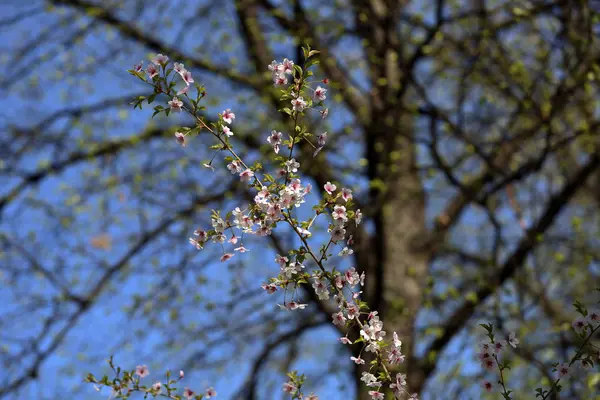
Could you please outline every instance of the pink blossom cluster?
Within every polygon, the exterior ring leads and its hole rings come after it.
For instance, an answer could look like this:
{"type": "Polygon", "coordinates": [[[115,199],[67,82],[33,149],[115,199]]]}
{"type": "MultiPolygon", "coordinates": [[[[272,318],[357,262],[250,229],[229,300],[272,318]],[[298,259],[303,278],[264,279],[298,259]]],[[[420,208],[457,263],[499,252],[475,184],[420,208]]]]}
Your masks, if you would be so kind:
{"type": "MultiPolygon", "coordinates": [[[[352,246],[354,242],[352,236],[347,237],[348,224],[360,225],[363,217],[360,209],[354,209],[353,192],[348,188],[339,189],[335,183],[327,182],[324,186],[325,197],[315,207],[314,216],[303,222],[294,217],[293,211],[306,202],[305,198],[312,190],[310,183],[303,183],[298,173],[301,164],[293,157],[294,146],[304,140],[314,148],[313,156],[317,155],[327,142],[327,131],[313,136],[299,124],[305,112],[321,107],[319,111],[323,119],[329,114],[323,103],[327,97],[327,89],[319,85],[313,90],[307,79],[313,73],[287,59],[280,63],[275,61],[269,66],[275,86],[290,85],[283,91],[282,99],[292,106],[283,110],[294,122],[294,128],[287,141],[282,132],[273,129],[267,139],[273,150],[275,160],[279,165],[272,175],[262,171],[262,166],[249,166],[235,153],[229,139],[234,135],[230,127],[236,116],[229,108],[220,113],[218,121],[210,127],[195,113],[201,108],[197,105],[204,95],[202,88],[195,83],[199,93],[194,100],[188,93],[188,88],[194,80],[183,64],[175,63],[173,68],[187,87],[174,93],[174,80],[169,81],[168,56],[157,55],[145,72],[149,81],[142,74],[141,63],[129,72],[153,86],[156,94],[168,95],[168,108],[156,106],[154,113],[187,111],[197,122],[197,128],[183,128],[175,133],[176,142],[185,147],[187,135],[206,129],[220,141],[214,148],[231,154],[225,158],[228,170],[256,191],[254,202],[243,207],[237,207],[225,216],[214,210],[211,216],[212,229],[197,229],[188,241],[200,251],[209,241],[223,246],[222,262],[229,260],[237,253],[250,251],[244,244],[245,235],[268,236],[277,225],[282,222],[289,225],[302,243],[302,247],[290,251],[285,255],[277,255],[275,261],[279,268],[279,274],[261,287],[271,295],[281,289],[287,294],[288,290],[296,295],[298,286],[309,283],[321,300],[334,299],[339,309],[332,315],[333,323],[347,328],[356,327],[359,336],[354,343],[364,343],[359,355],[350,359],[358,365],[366,362],[361,357],[363,351],[374,354],[374,362],[363,380],[372,390],[368,392],[373,399],[382,399],[381,386],[387,383],[397,399],[407,395],[414,400],[418,396],[407,392],[405,375],[399,374],[393,379],[384,363],[392,365],[402,363],[405,357],[401,351],[401,342],[394,331],[391,343],[385,343],[386,333],[377,311],[369,311],[367,305],[359,299],[366,275],[350,267],[343,273],[327,269],[324,263],[331,256],[326,253],[334,246],[339,246],[338,256],[343,257],[353,254],[352,246]],[[311,228],[316,218],[321,215],[327,216],[329,240],[316,255],[308,241],[312,235],[311,228]],[[306,272],[307,261],[314,262],[319,269],[311,273],[306,272]],[[287,158],[279,155],[282,145],[290,149],[287,158]],[[181,95],[189,99],[191,106],[184,105],[181,95]],[[233,250],[225,251],[225,243],[232,244],[233,250]]],[[[300,390],[304,378],[291,373],[290,381],[284,384],[283,390],[298,400],[317,400],[314,394],[303,397],[300,390]]],[[[279,307],[289,311],[305,309],[308,305],[293,297],[279,307]]],[[[319,52],[306,48],[305,63],[312,64],[308,60],[319,52]]],[[[190,399],[195,393],[187,387],[183,396],[190,399]]],[[[339,340],[345,344],[353,343],[346,335],[339,340]]],[[[214,170],[212,160],[204,166],[214,170]]],[[[141,108],[143,97],[134,103],[141,108]]],[[[139,376],[146,375],[145,369],[141,369],[139,376]]],[[[329,83],[328,78],[321,81],[324,85],[329,83]]],[[[213,391],[207,391],[206,396],[212,395],[213,391]]],[[[157,383],[155,389],[161,389],[157,383]]]]}

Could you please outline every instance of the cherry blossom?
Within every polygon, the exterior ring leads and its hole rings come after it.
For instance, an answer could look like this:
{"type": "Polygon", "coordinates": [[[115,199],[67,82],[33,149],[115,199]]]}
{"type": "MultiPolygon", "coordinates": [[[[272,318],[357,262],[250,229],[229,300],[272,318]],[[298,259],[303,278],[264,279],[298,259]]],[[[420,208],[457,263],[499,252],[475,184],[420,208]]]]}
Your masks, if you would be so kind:
{"type": "Polygon", "coordinates": [[[225,126],[222,129],[223,133],[228,137],[229,137],[233,136],[233,132],[231,131],[229,127],[225,126]]]}
{"type": "Polygon", "coordinates": [[[175,62],[174,65],[174,71],[178,73],[183,79],[183,75],[186,70],[183,63],[179,63],[175,62]]]}
{"type": "Polygon", "coordinates": [[[362,221],[363,215],[360,210],[361,209],[357,209],[355,213],[355,221],[357,227],[362,221]]]}
{"type": "Polygon", "coordinates": [[[227,123],[227,124],[231,124],[235,118],[235,114],[228,108],[222,112],[222,115],[223,121],[227,123]]]}
{"type": "Polygon", "coordinates": [[[283,384],[283,391],[286,393],[293,393],[297,391],[297,387],[294,383],[290,381],[283,384]]]}
{"type": "Polygon", "coordinates": [[[165,66],[168,62],[169,61],[169,57],[166,56],[161,54],[157,54],[152,60],[153,63],[157,65],[165,66]]]}
{"type": "Polygon", "coordinates": [[[285,164],[285,168],[288,173],[295,173],[297,172],[300,165],[294,158],[291,159],[286,161],[285,164]]]}
{"type": "Polygon", "coordinates": [[[332,184],[331,182],[327,182],[324,186],[324,190],[330,195],[332,195],[335,190],[337,189],[336,185],[332,184]]]}
{"type": "Polygon", "coordinates": [[[262,284],[261,286],[268,294],[272,294],[276,292],[277,291],[277,287],[276,285],[271,283],[272,284],[262,284]]]}
{"type": "Polygon", "coordinates": [[[236,160],[233,161],[227,165],[228,170],[233,174],[239,173],[243,170],[241,164],[236,160]]]}
{"type": "Polygon", "coordinates": [[[514,349],[519,344],[519,340],[515,337],[515,333],[513,332],[511,332],[507,341],[509,345],[510,344],[514,349]]]}
{"type": "Polygon", "coordinates": [[[307,104],[302,97],[298,97],[298,98],[291,100],[292,107],[294,111],[302,112],[307,105],[307,104]]]}
{"type": "Polygon", "coordinates": [[[149,64],[147,68],[146,67],[146,72],[149,78],[151,79],[158,75],[159,72],[157,67],[153,64],[149,64]]]}
{"type": "Polygon", "coordinates": [[[267,140],[273,147],[275,153],[278,154],[280,149],[280,145],[282,136],[282,133],[275,130],[272,130],[271,134],[267,139],[267,140]]]}
{"type": "Polygon", "coordinates": [[[187,86],[188,86],[192,83],[194,83],[194,80],[190,71],[186,70],[185,70],[182,76],[183,79],[187,86]]]}
{"type": "Polygon", "coordinates": [[[210,388],[206,389],[206,398],[216,397],[217,395],[217,394],[213,387],[208,387],[210,388]]]}
{"type": "Polygon", "coordinates": [[[327,132],[323,132],[317,136],[317,142],[318,146],[322,147],[325,146],[327,138],[327,132]]]}
{"type": "Polygon", "coordinates": [[[175,132],[175,134],[176,142],[183,147],[187,146],[186,145],[186,137],[183,133],[179,132],[175,132]]]}
{"type": "Polygon", "coordinates": [[[332,214],[335,221],[336,220],[347,221],[346,208],[346,207],[340,205],[336,205],[332,214]]]}
{"type": "Polygon", "coordinates": [[[587,329],[587,322],[585,318],[581,317],[579,318],[577,318],[572,324],[572,325],[574,329],[577,333],[584,333],[587,329]]]}
{"type": "Polygon", "coordinates": [[[339,338],[339,341],[343,344],[352,344],[352,341],[346,336],[339,338]]]}
{"type": "Polygon", "coordinates": [[[347,188],[342,188],[341,192],[342,196],[342,199],[346,202],[347,202],[353,199],[352,190],[347,188]]]}
{"type": "Polygon", "coordinates": [[[145,365],[140,365],[136,366],[136,375],[137,375],[141,378],[143,378],[149,375],[149,371],[147,366],[145,365]]]}
{"type": "Polygon", "coordinates": [[[558,376],[561,377],[561,378],[566,376],[569,375],[569,365],[568,363],[565,363],[561,364],[556,367],[558,376]]]}
{"type": "Polygon", "coordinates": [[[224,262],[232,258],[235,255],[232,253],[225,253],[220,259],[221,262],[224,262]]]}
{"type": "Polygon", "coordinates": [[[240,178],[240,180],[244,182],[248,182],[254,175],[254,172],[249,169],[247,169],[245,170],[239,174],[240,178]]]}
{"type": "Polygon", "coordinates": [[[179,112],[182,110],[183,102],[176,97],[172,97],[174,98],[170,101],[168,103],[171,109],[171,111],[178,112],[179,112]]]}
{"type": "Polygon", "coordinates": [[[283,73],[288,74],[293,74],[293,72],[294,62],[291,60],[289,60],[286,58],[285,57],[282,63],[282,67],[283,73]]]}
{"type": "Polygon", "coordinates": [[[360,355],[359,357],[350,357],[351,360],[355,362],[355,364],[359,364],[358,365],[366,363],[365,362],[365,360],[361,358],[360,359],[360,355]]]}
{"type": "Polygon", "coordinates": [[[334,325],[338,325],[342,326],[345,325],[346,321],[346,319],[342,312],[338,312],[333,314],[332,315],[334,325]]]}
{"type": "Polygon", "coordinates": [[[482,385],[484,389],[488,392],[492,392],[493,388],[493,385],[488,381],[484,381],[482,385]]]}
{"type": "Polygon", "coordinates": [[[327,89],[325,89],[320,86],[318,86],[314,91],[314,96],[315,100],[319,101],[323,101],[326,99],[326,95],[325,94],[327,91],[327,89]]]}
{"type": "Polygon", "coordinates": [[[194,393],[189,387],[185,387],[184,390],[183,395],[188,399],[190,399],[194,397],[194,393]]]}

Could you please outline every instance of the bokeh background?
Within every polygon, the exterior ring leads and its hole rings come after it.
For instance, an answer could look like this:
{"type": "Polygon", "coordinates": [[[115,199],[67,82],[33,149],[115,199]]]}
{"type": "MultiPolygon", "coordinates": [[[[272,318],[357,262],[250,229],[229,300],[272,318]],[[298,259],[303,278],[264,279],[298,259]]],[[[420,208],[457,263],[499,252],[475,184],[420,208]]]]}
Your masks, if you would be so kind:
{"type": "MultiPolygon", "coordinates": [[[[600,76],[600,5],[594,1],[412,0],[171,0],[1,0],[0,11],[0,399],[94,399],[103,396],[82,380],[87,373],[109,373],[105,359],[112,355],[122,368],[148,364],[154,382],[168,369],[187,372],[183,383],[199,390],[212,384],[223,399],[280,399],[286,372],[296,369],[308,376],[306,390],[326,399],[365,398],[358,385],[361,370],[348,359],[354,350],[338,343],[341,332],[331,324],[332,303],[318,300],[310,288],[299,295],[310,307],[292,313],[278,310],[284,294],[266,295],[259,285],[279,271],[272,259],[299,244],[292,233],[282,228],[267,239],[246,241],[251,251],[220,264],[220,247],[208,245],[201,253],[187,242],[195,228],[210,226],[210,209],[230,210],[248,203],[254,194],[228,173],[221,152],[214,157],[214,173],[201,165],[212,158],[212,136],[200,135],[181,148],[172,137],[177,127],[194,125],[185,115],[151,118],[151,107],[133,111],[131,99],[150,92],[125,70],[159,52],[183,64],[207,90],[205,117],[211,121],[226,107],[236,112],[234,143],[245,160],[263,160],[272,152],[266,138],[272,129],[291,132],[266,66],[273,60],[302,60],[301,44],[308,43],[321,52],[314,79],[327,79],[329,118],[309,111],[303,119],[313,133],[329,132],[329,143],[314,160],[311,147],[298,147],[304,180],[315,185],[314,203],[328,180],[353,189],[366,223],[351,232],[357,241],[352,258],[331,258],[330,265],[342,270],[352,265],[368,274],[363,296],[380,313],[388,332],[399,331],[408,359],[401,367],[422,399],[496,399],[501,395],[484,393],[480,382],[496,376],[481,369],[475,354],[484,334],[478,323],[494,322],[503,336],[514,330],[522,344],[504,355],[513,363],[508,376],[517,399],[534,398],[533,389],[552,378],[552,363],[565,361],[579,342],[569,326],[576,315],[571,305],[576,299],[591,306],[597,302],[600,277],[598,236],[600,197],[598,80],[600,76]]],[[[592,399],[599,391],[600,374],[597,367],[566,381],[562,399],[592,399]]],[[[316,249],[326,238],[326,219],[317,219],[312,242],[316,249]]],[[[264,161],[267,171],[278,166],[264,161]]]]}

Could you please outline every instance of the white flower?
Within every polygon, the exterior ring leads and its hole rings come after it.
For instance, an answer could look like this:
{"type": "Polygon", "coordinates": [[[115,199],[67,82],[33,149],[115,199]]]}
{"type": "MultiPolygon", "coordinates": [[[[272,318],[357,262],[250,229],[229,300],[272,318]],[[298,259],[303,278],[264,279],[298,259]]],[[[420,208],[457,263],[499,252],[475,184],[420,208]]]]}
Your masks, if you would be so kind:
{"type": "Polygon", "coordinates": [[[298,97],[298,98],[291,100],[291,102],[294,111],[302,112],[306,106],[307,105],[303,98],[302,97],[298,97]]]}
{"type": "Polygon", "coordinates": [[[509,335],[508,343],[514,348],[519,344],[519,340],[517,339],[516,339],[514,331],[513,333],[512,331],[509,335]]]}
{"type": "Polygon", "coordinates": [[[315,100],[320,101],[324,101],[326,98],[325,94],[327,91],[328,90],[319,86],[315,89],[314,94],[314,96],[315,100]]]}
{"type": "Polygon", "coordinates": [[[178,112],[180,112],[182,108],[183,104],[182,100],[181,102],[175,95],[172,100],[168,102],[169,105],[171,109],[171,111],[178,112]]]}
{"type": "Polygon", "coordinates": [[[291,159],[286,161],[285,164],[286,169],[288,173],[293,173],[297,172],[300,165],[294,158],[291,159]]]}

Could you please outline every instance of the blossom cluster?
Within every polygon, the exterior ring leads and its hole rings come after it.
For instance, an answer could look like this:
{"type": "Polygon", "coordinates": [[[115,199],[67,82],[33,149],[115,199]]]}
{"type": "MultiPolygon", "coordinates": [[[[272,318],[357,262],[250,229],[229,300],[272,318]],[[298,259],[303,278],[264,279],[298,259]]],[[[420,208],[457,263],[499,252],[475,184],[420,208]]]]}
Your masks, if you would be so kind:
{"type": "MultiPolygon", "coordinates": [[[[600,328],[600,310],[587,310],[581,303],[577,302],[573,305],[580,315],[571,324],[574,331],[583,341],[581,346],[571,360],[562,363],[556,362],[552,365],[555,376],[555,380],[548,391],[540,387],[536,389],[536,398],[546,399],[554,392],[560,392],[561,388],[560,381],[570,375],[573,369],[581,369],[586,370],[592,368],[595,362],[600,361],[600,349],[588,341],[600,328]],[[588,353],[584,352],[587,347],[588,353]]],[[[498,370],[500,376],[498,382],[504,399],[512,399],[512,391],[508,390],[504,371],[510,369],[509,364],[501,361],[501,356],[510,345],[515,349],[520,342],[512,331],[506,340],[497,340],[494,333],[494,326],[490,324],[480,324],[487,332],[488,341],[481,343],[478,358],[483,369],[489,371],[498,370]]],[[[489,392],[494,391],[494,385],[488,380],[483,380],[482,387],[489,392]]]]}
{"type": "Polygon", "coordinates": [[[161,397],[165,397],[175,399],[197,400],[214,398],[218,395],[213,387],[209,387],[202,393],[197,393],[189,387],[185,387],[182,392],[182,397],[176,394],[178,390],[174,385],[184,378],[184,372],[180,370],[178,379],[170,379],[170,372],[167,372],[167,382],[158,381],[148,386],[141,384],[141,380],[149,376],[150,372],[146,365],[137,365],[135,371],[122,371],[120,367],[115,367],[112,356],[107,362],[116,375],[111,381],[106,374],[102,379],[98,380],[92,374],[88,374],[85,381],[93,384],[96,391],[101,391],[102,386],[111,388],[111,392],[109,399],[117,398],[126,399],[136,392],[143,393],[145,398],[152,395],[152,398],[161,397]]]}
{"type": "MultiPolygon", "coordinates": [[[[186,111],[196,120],[196,128],[182,128],[175,132],[175,140],[184,147],[188,136],[206,130],[218,139],[215,153],[222,151],[227,153],[224,159],[228,170],[256,191],[253,203],[235,209],[223,216],[218,210],[211,213],[211,229],[196,229],[189,242],[200,251],[210,241],[223,247],[222,262],[229,260],[237,253],[249,251],[244,242],[246,235],[268,236],[280,222],[289,225],[298,237],[301,246],[275,258],[280,273],[261,286],[270,295],[281,289],[286,293],[293,292],[292,298],[284,301],[280,308],[290,311],[304,309],[308,306],[295,297],[299,286],[311,283],[319,299],[328,301],[332,296],[339,309],[332,316],[334,324],[354,329],[360,334],[353,342],[347,335],[339,340],[345,344],[362,343],[362,349],[358,355],[350,358],[358,365],[366,362],[361,357],[363,351],[374,355],[369,371],[363,378],[373,399],[382,399],[381,385],[388,384],[397,399],[410,394],[411,400],[418,396],[407,392],[405,375],[399,374],[393,379],[386,366],[401,363],[405,360],[400,348],[402,344],[395,332],[391,343],[385,343],[385,332],[377,311],[370,311],[360,297],[366,276],[352,267],[343,272],[327,268],[325,263],[332,255],[327,253],[335,246],[339,246],[338,257],[352,255],[353,237],[347,235],[348,224],[360,225],[363,217],[361,211],[355,208],[351,188],[338,188],[335,183],[327,182],[323,188],[325,195],[314,208],[314,215],[303,222],[295,216],[295,210],[306,202],[306,197],[312,190],[311,184],[303,182],[299,174],[300,164],[293,156],[294,146],[304,141],[314,148],[313,157],[317,156],[327,142],[327,132],[312,135],[301,122],[306,112],[316,110],[324,119],[329,113],[323,103],[327,97],[327,78],[320,81],[316,88],[311,87],[309,66],[317,63],[314,56],[319,52],[306,47],[304,51],[304,61],[301,67],[288,58],[281,62],[273,61],[269,67],[275,85],[284,87],[280,100],[290,105],[282,109],[294,121],[294,127],[287,136],[273,129],[265,141],[272,147],[276,170],[268,174],[259,163],[249,166],[236,153],[230,140],[234,136],[231,126],[236,117],[231,109],[224,110],[210,126],[196,113],[204,108],[199,104],[205,94],[203,88],[195,83],[190,72],[178,62],[170,69],[168,56],[157,55],[143,74],[141,63],[129,72],[154,87],[154,95],[148,97],[140,96],[134,103],[137,108],[145,101],[152,103],[157,95],[167,95],[167,107],[156,105],[154,114],[186,111]],[[325,216],[328,221],[328,242],[317,252],[312,249],[308,241],[312,236],[311,227],[318,216],[325,216]],[[306,272],[306,265],[309,261],[318,268],[311,273],[306,272]],[[190,95],[189,89],[193,82],[198,91],[195,97],[190,95]],[[290,150],[286,158],[279,154],[283,146],[290,150]],[[225,242],[232,245],[233,250],[225,251],[225,242]],[[175,89],[181,81],[186,86],[181,89],[175,89]]],[[[316,395],[302,396],[300,389],[305,378],[292,374],[282,389],[297,399],[316,400],[316,395]]],[[[214,155],[212,160],[204,165],[213,170],[214,155]]],[[[193,396],[191,389],[187,388],[183,395],[193,396]]]]}

